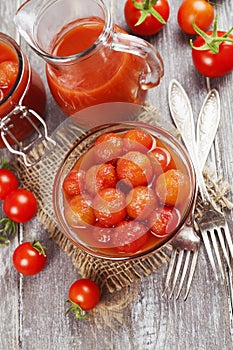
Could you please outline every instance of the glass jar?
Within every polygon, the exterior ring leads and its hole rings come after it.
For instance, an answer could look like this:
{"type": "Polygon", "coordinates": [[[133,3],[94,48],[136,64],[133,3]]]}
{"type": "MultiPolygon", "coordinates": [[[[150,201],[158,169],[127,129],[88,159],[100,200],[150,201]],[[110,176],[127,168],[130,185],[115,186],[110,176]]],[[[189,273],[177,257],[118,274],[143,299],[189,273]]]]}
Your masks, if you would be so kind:
{"type": "Polygon", "coordinates": [[[40,77],[31,67],[27,58],[17,43],[10,37],[4,33],[0,33],[0,128],[1,132],[0,137],[0,148],[4,148],[7,147],[11,152],[16,153],[12,147],[14,145],[21,147],[20,143],[28,137],[35,131],[40,134],[38,127],[40,123],[44,124],[42,117],[44,115],[46,104],[46,95],[44,86],[40,77]]]}

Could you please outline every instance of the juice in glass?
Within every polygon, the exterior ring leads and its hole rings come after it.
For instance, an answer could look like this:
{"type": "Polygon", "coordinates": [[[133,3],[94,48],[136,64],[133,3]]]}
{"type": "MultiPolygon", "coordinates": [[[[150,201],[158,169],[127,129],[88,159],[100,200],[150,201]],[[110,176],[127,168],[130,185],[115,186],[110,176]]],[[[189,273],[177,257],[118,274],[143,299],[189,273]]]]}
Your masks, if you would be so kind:
{"type": "MultiPolygon", "coordinates": [[[[128,53],[111,50],[107,43],[99,43],[99,39],[104,29],[104,23],[100,18],[90,17],[70,23],[61,32],[56,35],[51,44],[51,55],[61,57],[69,56],[70,60],[69,64],[65,63],[59,66],[47,64],[47,77],[49,86],[53,96],[64,112],[68,115],[72,115],[77,111],[90,106],[107,102],[127,102],[140,104],[144,102],[146,95],[146,91],[141,89],[139,81],[142,73],[147,73],[148,68],[145,60],[138,56],[128,53]],[[82,53],[77,61],[72,60],[72,56],[82,53]]],[[[115,25],[113,30],[123,33],[123,29],[115,25]]]]}

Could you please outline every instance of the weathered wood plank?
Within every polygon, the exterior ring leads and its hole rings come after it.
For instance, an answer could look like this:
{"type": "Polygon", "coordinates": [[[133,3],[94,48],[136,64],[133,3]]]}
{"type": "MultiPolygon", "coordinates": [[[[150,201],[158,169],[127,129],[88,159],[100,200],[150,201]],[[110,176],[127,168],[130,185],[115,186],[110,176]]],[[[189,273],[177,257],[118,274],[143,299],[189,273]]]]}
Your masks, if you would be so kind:
{"type": "MultiPolygon", "coordinates": [[[[203,248],[201,248],[196,271],[189,297],[185,303],[181,298],[177,301],[161,296],[167,267],[163,267],[134,287],[138,292],[138,298],[122,311],[117,308],[109,314],[107,324],[98,317],[82,322],[78,321],[71,315],[65,317],[65,302],[70,284],[78,277],[69,257],[59,249],[55,242],[49,240],[47,231],[35,219],[23,226],[18,237],[10,246],[1,249],[0,284],[1,282],[0,296],[2,303],[0,314],[0,350],[7,349],[40,350],[45,346],[50,350],[72,350],[81,348],[89,350],[112,349],[159,349],[190,349],[195,350],[204,349],[227,350],[232,348],[232,326],[228,304],[229,291],[215,280],[203,248]],[[28,240],[32,238],[41,239],[48,249],[48,263],[43,272],[33,277],[20,277],[13,268],[11,261],[12,252],[21,239],[28,240]]],[[[157,47],[165,62],[165,75],[159,87],[150,92],[148,100],[158,108],[166,120],[170,120],[167,97],[167,90],[170,79],[174,78],[181,82],[191,99],[195,117],[197,117],[206,93],[206,81],[193,68],[191,60],[191,52],[188,41],[189,37],[179,30],[176,20],[176,15],[180,0],[171,1],[171,15],[167,26],[155,36],[150,38],[151,43],[157,47]]],[[[233,97],[232,88],[233,74],[223,78],[212,80],[210,85],[219,89],[222,106],[222,116],[215,149],[212,153],[212,158],[216,158],[217,172],[223,175],[232,186],[233,167],[232,154],[233,97]]],[[[0,9],[0,30],[14,36],[16,32],[11,18],[16,9],[15,0],[3,0],[0,9]]],[[[63,115],[56,106],[46,85],[48,95],[47,121],[50,133],[63,119],[63,115]]],[[[221,1],[218,9],[220,25],[226,30],[232,25],[233,11],[232,1],[221,1]]],[[[123,16],[124,0],[107,0],[113,14],[114,21],[126,28],[123,16]]],[[[22,46],[27,53],[33,66],[45,79],[43,62],[23,42],[22,46]]]]}

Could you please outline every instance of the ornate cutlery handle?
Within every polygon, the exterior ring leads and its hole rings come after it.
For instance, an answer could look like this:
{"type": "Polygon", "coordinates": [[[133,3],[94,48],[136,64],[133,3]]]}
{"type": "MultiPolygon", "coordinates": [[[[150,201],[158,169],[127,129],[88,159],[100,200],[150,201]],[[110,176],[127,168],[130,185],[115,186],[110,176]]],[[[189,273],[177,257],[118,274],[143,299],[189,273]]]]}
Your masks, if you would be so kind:
{"type": "Polygon", "coordinates": [[[171,80],[169,87],[169,104],[172,117],[175,124],[180,133],[191,158],[195,171],[201,195],[204,202],[209,202],[210,198],[206,188],[204,179],[202,173],[202,169],[207,157],[215,135],[216,133],[220,117],[220,102],[217,90],[211,90],[204,102],[199,116],[198,127],[199,128],[198,135],[198,146],[199,151],[197,151],[197,147],[195,133],[195,129],[192,108],[188,97],[181,85],[175,80],[171,80]],[[197,158],[200,157],[201,161],[197,158]]]}
{"type": "Polygon", "coordinates": [[[203,170],[205,163],[209,153],[217,131],[220,119],[220,100],[218,90],[212,89],[208,94],[204,102],[199,115],[197,123],[196,132],[196,141],[198,157],[201,170],[203,170]]]}

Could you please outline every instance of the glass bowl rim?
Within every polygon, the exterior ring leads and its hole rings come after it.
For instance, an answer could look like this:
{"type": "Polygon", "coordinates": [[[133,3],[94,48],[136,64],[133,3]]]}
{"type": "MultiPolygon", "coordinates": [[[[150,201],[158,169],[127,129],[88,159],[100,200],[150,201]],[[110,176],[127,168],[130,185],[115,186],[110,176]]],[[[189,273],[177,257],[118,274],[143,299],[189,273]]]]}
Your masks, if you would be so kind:
{"type": "MultiPolygon", "coordinates": [[[[59,166],[54,179],[52,195],[53,207],[58,225],[64,234],[73,244],[84,252],[94,257],[112,261],[124,261],[142,259],[156,253],[174,240],[186,222],[192,214],[192,210],[195,203],[196,191],[196,180],[195,171],[187,150],[183,144],[170,132],[160,126],[154,125],[147,122],[132,120],[134,121],[113,122],[100,125],[92,128],[77,140],[66,154],[59,166]],[[185,159],[185,167],[189,172],[191,176],[190,181],[191,186],[190,191],[190,199],[185,211],[181,218],[180,222],[173,234],[169,234],[167,238],[162,243],[155,247],[151,247],[145,251],[141,250],[135,253],[127,255],[122,255],[120,254],[112,256],[101,251],[91,249],[91,248],[75,239],[68,233],[65,227],[69,227],[67,223],[62,220],[61,209],[59,205],[62,185],[62,176],[66,162],[80,144],[90,137],[98,133],[109,132],[109,128],[121,128],[123,129],[128,128],[137,127],[151,130],[169,140],[172,144],[176,151],[179,151],[185,159]]],[[[72,165],[71,170],[75,163],[75,161],[72,165]]]]}

